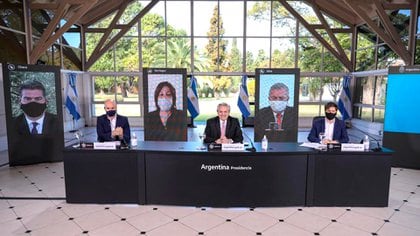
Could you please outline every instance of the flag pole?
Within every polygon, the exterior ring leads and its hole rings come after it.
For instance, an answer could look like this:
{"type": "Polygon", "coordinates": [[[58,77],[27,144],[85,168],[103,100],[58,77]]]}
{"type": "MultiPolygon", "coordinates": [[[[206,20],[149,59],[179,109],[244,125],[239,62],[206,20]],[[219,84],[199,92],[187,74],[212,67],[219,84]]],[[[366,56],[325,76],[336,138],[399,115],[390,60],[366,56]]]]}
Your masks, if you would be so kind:
{"type": "Polygon", "coordinates": [[[72,118],[72,129],[68,132],[73,133],[77,131],[75,128],[75,120],[76,119],[72,118]]]}

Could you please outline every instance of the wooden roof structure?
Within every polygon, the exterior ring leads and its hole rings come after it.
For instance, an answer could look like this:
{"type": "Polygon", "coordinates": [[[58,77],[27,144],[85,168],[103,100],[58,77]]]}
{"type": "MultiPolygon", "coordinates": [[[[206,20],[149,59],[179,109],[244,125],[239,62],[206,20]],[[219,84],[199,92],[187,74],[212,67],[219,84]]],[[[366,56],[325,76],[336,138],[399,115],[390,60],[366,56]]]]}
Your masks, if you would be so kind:
{"type": "MultiPolygon", "coordinates": [[[[355,55],[354,50],[348,55],[338,41],[335,35],[339,33],[349,33],[356,36],[355,27],[365,25],[396,53],[408,66],[414,63],[413,55],[415,44],[415,37],[419,4],[417,0],[310,0],[302,1],[312,8],[318,19],[318,24],[310,23],[292,7],[293,1],[278,0],[306,29],[350,71],[354,71],[355,65],[355,55]],[[411,10],[409,30],[408,48],[403,42],[397,30],[390,20],[389,13],[400,9],[411,10]],[[332,18],[346,26],[341,28],[333,28],[328,24],[326,17],[332,18]],[[325,38],[326,33],[329,38],[325,38]]],[[[125,24],[119,24],[118,21],[126,8],[133,0],[29,0],[29,5],[25,14],[30,14],[31,10],[42,9],[52,13],[53,17],[48,20],[48,25],[43,32],[41,37],[33,46],[30,39],[26,48],[31,48],[29,55],[29,63],[35,63],[39,58],[52,44],[75,24],[81,26],[82,32],[96,32],[103,33],[102,39],[98,43],[91,56],[83,61],[83,70],[88,69],[98,59],[153,7],[160,0],[151,0],[131,21],[125,24]],[[93,28],[89,27],[114,13],[114,17],[108,28],[93,28]],[[109,36],[114,29],[119,29],[119,33],[114,36],[109,40],[109,36]],[[66,24],[60,26],[60,20],[66,19],[66,24]]],[[[352,45],[355,45],[357,38],[353,36],[352,45]]],[[[27,19],[26,23],[31,23],[27,19]]],[[[31,26],[26,28],[30,30],[31,26]]]]}

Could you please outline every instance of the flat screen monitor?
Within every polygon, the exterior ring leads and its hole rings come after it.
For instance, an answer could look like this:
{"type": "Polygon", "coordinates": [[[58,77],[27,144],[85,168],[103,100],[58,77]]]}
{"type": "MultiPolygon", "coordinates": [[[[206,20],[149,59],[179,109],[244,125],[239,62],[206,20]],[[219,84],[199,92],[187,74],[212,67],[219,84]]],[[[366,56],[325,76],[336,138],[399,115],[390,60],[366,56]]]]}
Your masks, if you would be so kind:
{"type": "Polygon", "coordinates": [[[265,134],[269,141],[278,142],[297,142],[298,120],[298,108],[299,82],[300,70],[297,68],[290,69],[270,68],[261,68],[256,70],[256,94],[254,128],[254,139],[256,142],[260,142],[265,134]]]}
{"type": "Polygon", "coordinates": [[[144,68],[143,73],[144,112],[145,116],[144,123],[144,133],[146,141],[187,141],[187,106],[186,73],[186,69],[158,68],[144,68]]]}
{"type": "Polygon", "coordinates": [[[16,165],[22,165],[62,160],[62,149],[64,145],[64,138],[63,123],[61,89],[60,72],[60,67],[41,65],[28,65],[4,63],[3,70],[6,118],[8,139],[9,163],[11,166],[16,165]]]}

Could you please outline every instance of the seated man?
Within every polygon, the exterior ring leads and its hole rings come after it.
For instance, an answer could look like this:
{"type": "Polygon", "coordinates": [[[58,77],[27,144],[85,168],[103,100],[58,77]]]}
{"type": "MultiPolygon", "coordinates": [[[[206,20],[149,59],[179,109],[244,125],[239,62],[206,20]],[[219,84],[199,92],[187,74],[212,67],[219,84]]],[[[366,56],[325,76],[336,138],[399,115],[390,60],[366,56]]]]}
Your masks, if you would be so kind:
{"type": "Polygon", "coordinates": [[[130,144],[130,128],[127,117],[121,115],[117,115],[117,105],[115,101],[109,99],[104,102],[104,110],[107,113],[97,118],[97,134],[99,142],[110,141],[120,141],[124,144],[130,144]]]}
{"type": "Polygon", "coordinates": [[[226,103],[220,103],[217,107],[217,112],[218,116],[207,120],[205,131],[206,136],[204,141],[207,143],[212,143],[214,142],[219,144],[226,143],[233,143],[242,142],[243,140],[242,132],[240,127],[239,120],[230,116],[229,117],[230,111],[230,106],[226,103]]]}
{"type": "Polygon", "coordinates": [[[321,118],[314,121],[310,132],[307,139],[311,142],[321,142],[320,133],[323,133],[325,138],[322,141],[323,144],[334,143],[348,143],[349,139],[344,121],[340,120],[336,118],[336,114],[338,109],[338,107],[334,102],[330,102],[325,105],[325,118],[323,119],[321,118]]]}

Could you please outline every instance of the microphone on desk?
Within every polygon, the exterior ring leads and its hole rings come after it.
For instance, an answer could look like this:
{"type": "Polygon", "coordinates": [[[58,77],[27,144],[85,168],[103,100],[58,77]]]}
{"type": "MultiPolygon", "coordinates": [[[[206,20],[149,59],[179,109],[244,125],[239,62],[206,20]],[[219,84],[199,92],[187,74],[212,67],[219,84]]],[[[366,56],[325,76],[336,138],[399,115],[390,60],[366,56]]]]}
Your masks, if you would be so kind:
{"type": "MultiPolygon", "coordinates": [[[[372,151],[377,152],[381,151],[382,149],[378,139],[375,138],[370,135],[366,132],[354,126],[351,127],[357,130],[363,134],[367,136],[371,139],[376,142],[377,146],[376,147],[371,149],[372,151]]],[[[364,140],[363,137],[360,142],[362,144],[364,140]]]]}
{"type": "Polygon", "coordinates": [[[248,136],[245,131],[244,133],[243,131],[243,135],[249,140],[251,147],[244,149],[251,152],[256,152],[256,149],[253,142],[248,136]]]}
{"type": "Polygon", "coordinates": [[[115,138],[116,141],[120,141],[121,145],[120,146],[121,149],[128,149],[129,146],[128,145],[124,138],[124,136],[121,140],[118,135],[115,137],[115,138]]]}

